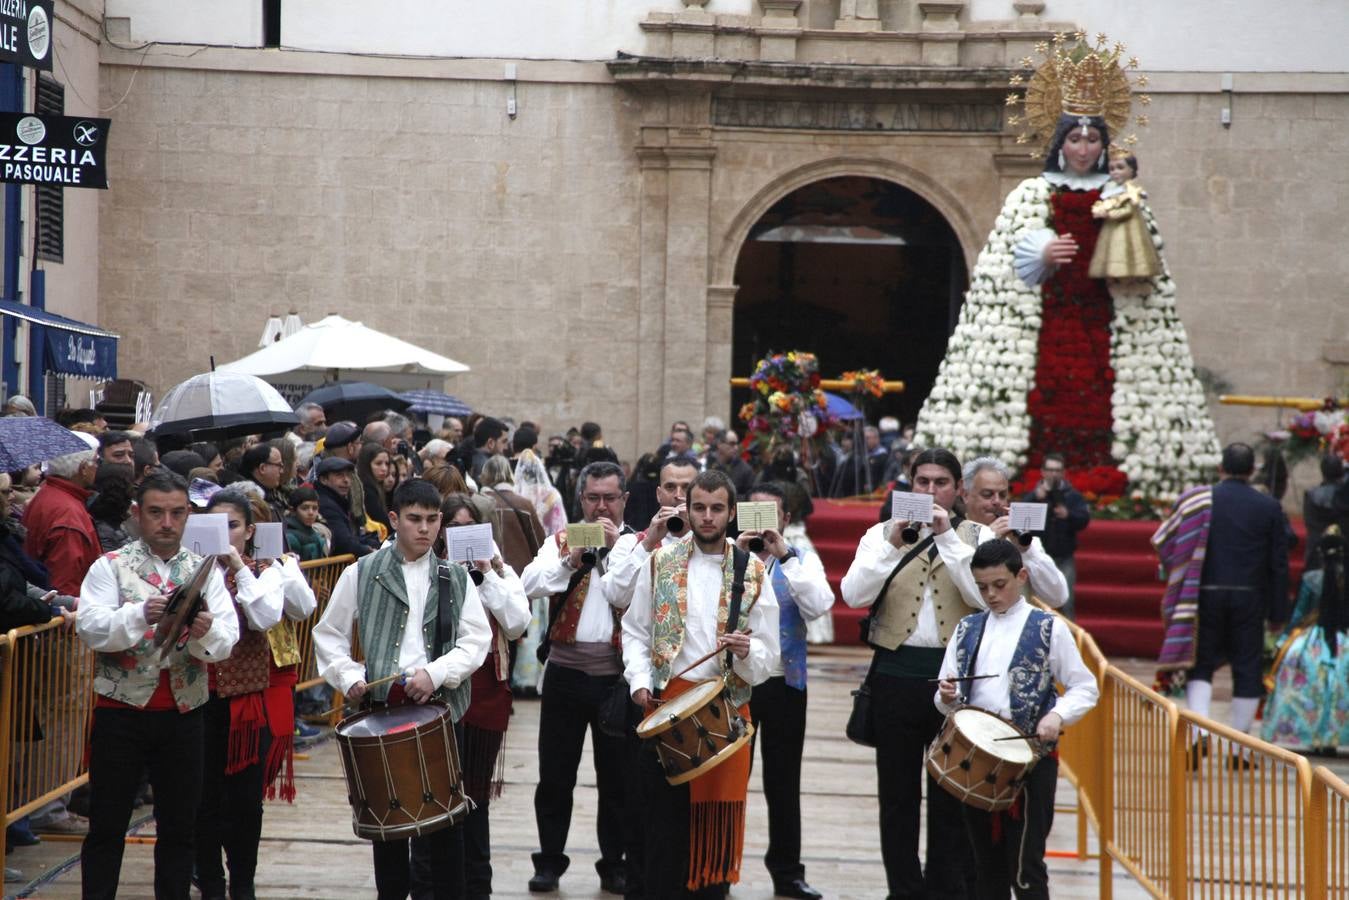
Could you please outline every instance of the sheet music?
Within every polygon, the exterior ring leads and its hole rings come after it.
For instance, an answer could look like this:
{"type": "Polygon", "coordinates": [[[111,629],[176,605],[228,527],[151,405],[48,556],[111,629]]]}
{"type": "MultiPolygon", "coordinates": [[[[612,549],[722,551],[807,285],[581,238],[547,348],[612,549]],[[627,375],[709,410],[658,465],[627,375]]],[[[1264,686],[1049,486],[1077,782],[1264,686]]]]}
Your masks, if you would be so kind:
{"type": "Polygon", "coordinates": [[[1043,532],[1046,524],[1048,507],[1047,503],[1025,502],[1014,502],[1010,504],[1009,519],[1009,524],[1012,529],[1023,532],[1043,532]]]}
{"type": "Polygon", "coordinates": [[[755,502],[737,502],[736,523],[741,531],[762,531],[770,529],[775,531],[779,531],[778,508],[778,503],[769,501],[759,501],[755,502]]]}
{"type": "Polygon", "coordinates": [[[891,519],[920,523],[932,523],[933,496],[929,494],[902,492],[897,491],[892,494],[892,504],[891,519]]]}
{"type": "Polygon", "coordinates": [[[280,523],[265,522],[255,524],[253,559],[272,559],[282,557],[286,551],[284,532],[284,526],[280,523]]]}
{"type": "Polygon", "coordinates": [[[230,551],[228,536],[228,516],[224,513],[201,513],[190,515],[186,522],[181,542],[183,547],[198,555],[228,555],[230,551]]]}
{"type": "Polygon", "coordinates": [[[490,560],[494,554],[494,548],[492,526],[488,524],[474,524],[446,528],[447,557],[454,562],[469,562],[481,560],[490,560]]]}
{"type": "Polygon", "coordinates": [[[596,523],[571,523],[566,526],[566,541],[569,548],[598,548],[606,546],[606,540],[603,525],[596,523]]]}

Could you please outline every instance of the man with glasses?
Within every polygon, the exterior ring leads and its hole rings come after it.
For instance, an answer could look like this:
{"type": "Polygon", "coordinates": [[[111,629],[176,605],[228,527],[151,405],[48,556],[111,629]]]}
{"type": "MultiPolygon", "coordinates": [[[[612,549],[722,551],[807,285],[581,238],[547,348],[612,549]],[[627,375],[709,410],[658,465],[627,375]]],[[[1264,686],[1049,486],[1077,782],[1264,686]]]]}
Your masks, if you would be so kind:
{"type": "Polygon", "coordinates": [[[553,892],[570,863],[565,850],[572,812],[573,796],[586,730],[590,729],[599,798],[597,829],[601,858],[596,863],[602,891],[623,895],[626,886],[624,813],[626,768],[624,738],[605,734],[600,728],[599,711],[623,676],[619,620],[631,597],[614,584],[611,569],[631,553],[638,537],[622,524],[626,496],[624,471],[613,462],[601,461],[588,464],[578,476],[578,495],[584,522],[603,526],[605,547],[585,550],[568,546],[565,530],[546,542],[520,577],[529,598],[550,597],[549,621],[538,655],[548,663],[543,681],[539,731],[539,782],[535,795],[535,810],[541,850],[533,855],[535,873],[529,882],[530,892],[553,892]]]}

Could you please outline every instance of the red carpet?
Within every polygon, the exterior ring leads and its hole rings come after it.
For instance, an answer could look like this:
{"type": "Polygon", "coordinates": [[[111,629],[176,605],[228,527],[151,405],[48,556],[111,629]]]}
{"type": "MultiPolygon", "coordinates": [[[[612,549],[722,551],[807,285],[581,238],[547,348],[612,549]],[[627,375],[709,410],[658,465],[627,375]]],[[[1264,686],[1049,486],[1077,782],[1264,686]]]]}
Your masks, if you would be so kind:
{"type": "MultiPolygon", "coordinates": [[[[1153,657],[1158,651],[1162,633],[1159,612],[1162,588],[1149,539],[1157,526],[1157,522],[1096,520],[1080,535],[1077,555],[1078,577],[1076,596],[1077,621],[1093,635],[1104,653],[1111,656],[1153,657]]],[[[807,528],[838,598],[833,612],[837,643],[857,643],[861,612],[843,604],[838,587],[854,556],[856,547],[866,529],[878,521],[880,503],[816,500],[807,528]]],[[[1302,543],[1290,555],[1293,586],[1301,571],[1302,543]]],[[[1293,523],[1301,542],[1305,534],[1300,520],[1293,523]]]]}

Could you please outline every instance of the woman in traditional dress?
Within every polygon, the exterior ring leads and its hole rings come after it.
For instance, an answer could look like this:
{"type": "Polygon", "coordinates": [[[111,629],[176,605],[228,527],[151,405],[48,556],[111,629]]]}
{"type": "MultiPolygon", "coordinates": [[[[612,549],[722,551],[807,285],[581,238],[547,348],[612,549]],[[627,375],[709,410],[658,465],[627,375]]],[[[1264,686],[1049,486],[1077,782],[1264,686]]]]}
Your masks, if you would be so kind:
{"type": "Polygon", "coordinates": [[[210,700],[206,708],[202,792],[196,827],[194,879],[205,900],[222,900],[227,896],[222,849],[229,869],[229,900],[252,900],[262,822],[264,796],[293,800],[294,685],[300,656],[291,622],[304,620],[315,610],[316,600],[292,556],[256,564],[249,556],[257,517],[271,514],[267,504],[229,489],[213,494],[205,511],[226,514],[232,553],[220,563],[240,620],[240,638],[229,658],[209,666],[210,700]]]}
{"type": "Polygon", "coordinates": [[[1323,569],[1304,572],[1289,630],[1281,637],[1274,667],[1266,681],[1268,692],[1261,734],[1267,742],[1334,756],[1339,745],[1349,745],[1349,596],[1345,589],[1345,541],[1338,526],[1330,526],[1318,545],[1325,561],[1323,569]]]}
{"type": "MultiPolygon", "coordinates": [[[[963,459],[992,454],[1034,479],[1046,452],[1062,452],[1075,488],[1099,495],[1139,494],[1166,499],[1205,479],[1217,463],[1219,447],[1175,302],[1175,286],[1164,264],[1142,292],[1113,296],[1106,281],[1087,274],[1103,221],[1091,214],[1108,179],[1106,165],[1111,131],[1128,124],[1130,82],[1118,64],[1119,50],[1068,48],[1056,40],[1053,58],[1034,74],[1026,94],[1026,118],[1038,134],[1051,135],[1041,175],[1021,182],[1009,195],[972,272],[971,285],[934,386],[918,418],[918,444],[948,447],[963,459]]],[[[1162,246],[1150,209],[1141,201],[1137,211],[1160,257],[1162,246]]]]}
{"type": "MultiPolygon", "coordinates": [[[[510,643],[520,636],[530,622],[529,602],[516,572],[504,563],[498,550],[490,561],[482,560],[468,564],[481,573],[482,581],[477,591],[488,614],[493,636],[486,661],[472,676],[470,705],[463,717],[463,772],[465,789],[474,806],[464,825],[465,855],[465,897],[484,897],[492,894],[492,873],[490,847],[489,806],[491,799],[500,796],[504,770],[501,751],[512,710],[512,695],[509,681],[510,643]]],[[[467,494],[449,494],[442,502],[442,516],[446,528],[483,523],[480,507],[467,494]]]]}

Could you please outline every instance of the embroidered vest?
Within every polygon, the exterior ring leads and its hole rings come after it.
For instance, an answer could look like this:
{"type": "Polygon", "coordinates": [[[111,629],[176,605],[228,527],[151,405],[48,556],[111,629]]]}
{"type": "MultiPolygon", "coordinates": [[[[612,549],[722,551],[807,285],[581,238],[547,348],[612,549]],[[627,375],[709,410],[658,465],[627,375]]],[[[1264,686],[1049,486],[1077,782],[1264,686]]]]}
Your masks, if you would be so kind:
{"type": "MultiPolygon", "coordinates": [[[[659,690],[671,680],[673,662],[678,655],[684,639],[684,619],[687,613],[688,595],[688,566],[692,551],[692,537],[687,537],[657,550],[651,561],[653,584],[653,622],[651,656],[653,671],[653,685],[659,690]]],[[[766,568],[757,557],[751,554],[744,578],[744,590],[738,622],[728,624],[730,596],[733,574],[733,554],[729,542],[722,563],[722,580],[717,617],[717,635],[747,628],[750,608],[759,599],[766,568]]],[[[718,661],[726,681],[731,702],[740,707],[750,699],[751,687],[726,662],[725,654],[718,654],[718,661]]]]}
{"type": "MultiPolygon", "coordinates": [[[[598,566],[587,571],[572,587],[570,591],[554,594],[550,599],[550,615],[556,604],[563,605],[548,633],[551,643],[574,644],[582,610],[587,598],[590,582],[598,566]]],[[[621,652],[621,621],[622,611],[611,606],[610,610],[613,620],[611,642],[615,649],[621,652]]],[[[569,552],[565,531],[559,531],[554,536],[558,549],[559,557],[565,557],[569,552]]],[[[620,534],[631,533],[631,529],[625,525],[620,534]]]]}
{"type": "MultiPolygon", "coordinates": [[[[1050,661],[1050,650],[1054,615],[1038,609],[1032,609],[1022,629],[1008,669],[1009,701],[1012,720],[1024,733],[1034,734],[1040,719],[1051,710],[1057,698],[1050,661]]],[[[986,611],[962,619],[957,637],[957,673],[962,676],[973,674],[969,669],[971,661],[978,665],[976,651],[989,615],[986,611]]],[[[967,702],[968,681],[963,681],[961,703],[967,702]]]]}
{"type": "MultiPolygon", "coordinates": [[[[143,708],[158,687],[160,675],[158,656],[162,648],[153,645],[155,626],[150,626],[137,644],[126,651],[96,654],[94,689],[96,693],[125,704],[143,708]]],[[[119,604],[140,603],[157,594],[167,595],[177,586],[189,580],[203,558],[183,548],[169,562],[169,576],[166,582],[160,578],[149,550],[143,541],[138,540],[108,555],[117,579],[119,604]]],[[[206,664],[192,656],[185,650],[169,652],[169,678],[170,688],[179,712],[189,712],[208,701],[208,682],[206,664]]]]}
{"type": "MultiPolygon", "coordinates": [[[[266,633],[253,630],[237,600],[237,584],[235,574],[226,567],[223,575],[237,618],[240,637],[229,658],[213,665],[215,672],[216,694],[221,697],[230,697],[260,691],[268,687],[270,679],[269,659],[270,648],[266,633]]],[[[245,563],[251,565],[251,560],[245,558],[245,563]]]]}
{"type": "MultiPolygon", "coordinates": [[[[466,589],[466,574],[461,566],[448,564],[432,554],[428,583],[424,585],[404,585],[401,554],[391,545],[358,560],[357,602],[359,638],[365,657],[367,680],[373,681],[398,673],[398,654],[408,621],[408,590],[423,590],[425,599],[421,628],[428,660],[435,659],[437,610],[439,603],[439,568],[443,566],[448,572],[450,585],[449,595],[451,618],[448,644],[442,649],[447,652],[457,640],[461,613],[466,589]]],[[[435,695],[450,706],[453,720],[458,722],[470,703],[470,679],[465,677],[457,688],[439,688],[435,695]]],[[[391,684],[384,684],[371,689],[372,700],[386,701],[391,684]]]]}
{"type": "MultiPolygon", "coordinates": [[[[939,633],[944,644],[948,642],[962,618],[979,610],[967,604],[950,576],[939,552],[933,560],[926,550],[913,559],[892,580],[886,593],[880,613],[871,626],[869,643],[893,651],[910,637],[916,628],[926,586],[931,582],[933,598],[939,633]]],[[[978,525],[966,519],[956,529],[957,534],[967,545],[974,546],[978,539],[978,525]]]]}
{"type": "Polygon", "coordinates": [[[789,686],[798,690],[805,690],[807,677],[807,655],[806,624],[791,594],[790,585],[779,563],[775,559],[771,567],[774,592],[779,606],[780,642],[781,659],[785,681],[789,686]]]}

